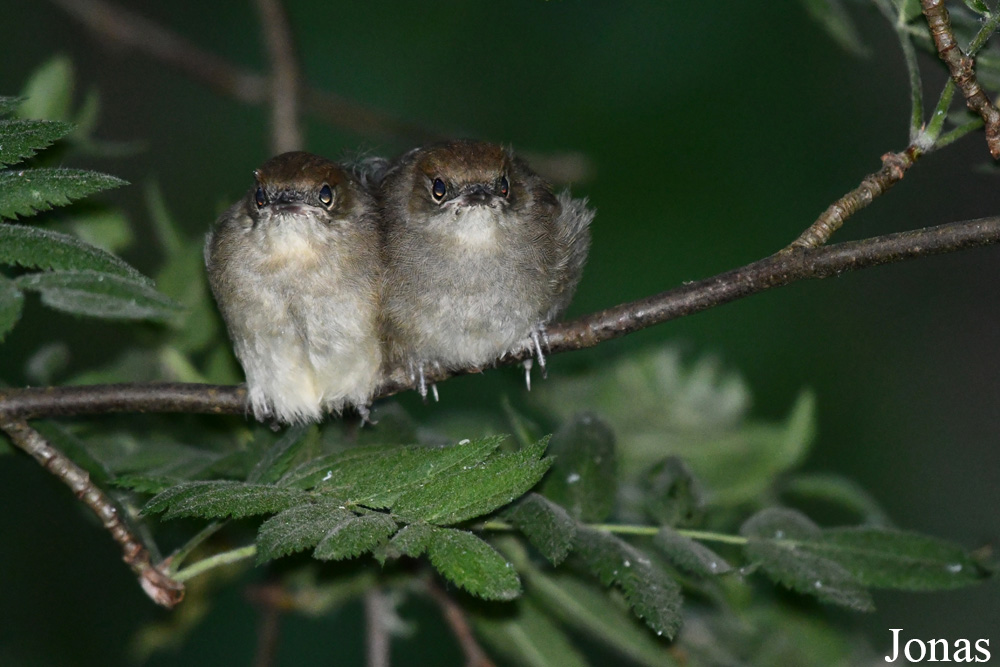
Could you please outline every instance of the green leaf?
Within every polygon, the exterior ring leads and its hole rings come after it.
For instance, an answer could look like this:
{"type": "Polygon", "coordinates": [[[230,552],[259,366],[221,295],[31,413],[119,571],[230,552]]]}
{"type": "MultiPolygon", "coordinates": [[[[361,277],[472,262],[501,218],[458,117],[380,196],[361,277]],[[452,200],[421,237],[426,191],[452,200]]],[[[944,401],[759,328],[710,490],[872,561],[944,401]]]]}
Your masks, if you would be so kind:
{"type": "Polygon", "coordinates": [[[17,216],[29,216],[37,212],[68,204],[72,201],[100,191],[125,185],[126,181],[109,175],[85,170],[61,168],[41,168],[37,169],[11,170],[0,171],[0,218],[13,218],[17,216]]]}
{"type": "Polygon", "coordinates": [[[809,14],[825,28],[827,32],[842,48],[856,56],[862,56],[867,54],[867,50],[861,40],[858,32],[854,24],[840,0],[802,0],[809,14]]]}
{"type": "Polygon", "coordinates": [[[890,526],[892,521],[874,498],[854,481],[837,475],[817,473],[809,474],[801,473],[787,479],[782,486],[782,493],[799,498],[838,506],[858,516],[863,522],[878,526],[890,526]]]}
{"type": "Polygon", "coordinates": [[[310,427],[298,426],[289,428],[286,432],[275,444],[271,446],[260,460],[256,464],[248,476],[247,481],[253,483],[263,483],[270,484],[276,482],[288,469],[294,459],[307,441],[305,436],[310,427]]]}
{"type": "Polygon", "coordinates": [[[27,268],[82,271],[88,270],[117,275],[151,285],[151,281],[118,257],[71,236],[23,224],[0,223],[0,263],[17,265],[27,268]]]}
{"type": "Polygon", "coordinates": [[[61,120],[70,120],[72,95],[74,84],[74,75],[72,63],[66,56],[57,55],[35,70],[29,79],[22,93],[23,99],[17,113],[23,118],[31,118],[61,120]]]}
{"type": "Polygon", "coordinates": [[[475,466],[469,466],[437,477],[400,495],[392,507],[394,512],[410,522],[419,521],[440,525],[450,525],[483,515],[509,503],[531,489],[548,470],[551,460],[543,457],[548,439],[544,438],[535,444],[513,453],[498,454],[475,466]]]}
{"type": "Polygon", "coordinates": [[[525,581],[526,597],[537,601],[554,616],[583,635],[605,644],[638,664],[656,667],[678,664],[668,651],[668,646],[664,641],[653,636],[644,625],[633,616],[618,596],[610,596],[607,591],[577,579],[564,572],[557,572],[550,575],[532,568],[521,571],[525,581]]]}
{"type": "Polygon", "coordinates": [[[19,322],[23,304],[23,294],[14,282],[0,274],[0,343],[4,340],[5,336],[19,322]]]}
{"type": "Polygon", "coordinates": [[[988,571],[959,546],[939,539],[910,532],[870,527],[853,527],[824,530],[818,540],[801,542],[801,549],[836,562],[847,570],[864,586],[916,591],[949,589],[980,583],[990,575],[988,571]]]}
{"type": "Polygon", "coordinates": [[[130,222],[120,210],[104,207],[97,207],[74,211],[72,215],[51,224],[50,228],[68,233],[84,242],[111,253],[119,253],[130,247],[135,239],[130,222]]]}
{"type": "Polygon", "coordinates": [[[45,120],[5,120],[0,122],[0,166],[15,164],[33,155],[67,134],[73,129],[72,125],[64,122],[45,120]]]}
{"type": "Polygon", "coordinates": [[[243,482],[227,480],[184,482],[153,497],[142,509],[141,513],[146,515],[154,513],[164,512],[164,520],[180,517],[223,518],[229,517],[236,518],[279,512],[302,502],[307,496],[306,492],[263,484],[250,484],[243,482]]]}
{"type": "Polygon", "coordinates": [[[703,514],[704,501],[701,486],[689,468],[680,458],[671,456],[656,464],[644,474],[640,482],[645,512],[649,518],[658,524],[672,526],[690,525],[703,514]]]}
{"type": "Polygon", "coordinates": [[[965,4],[969,9],[986,17],[990,16],[990,10],[988,5],[982,0],[963,0],[965,4]]]}
{"type": "Polygon", "coordinates": [[[13,113],[19,106],[23,102],[23,98],[17,97],[0,96],[0,117],[13,113]]]}
{"type": "Polygon", "coordinates": [[[614,434],[606,423],[591,413],[576,414],[552,437],[550,452],[556,459],[542,487],[542,494],[566,508],[572,516],[582,521],[599,522],[607,518],[613,508],[617,491],[617,472],[614,434]]]}
{"type": "Polygon", "coordinates": [[[54,271],[43,273],[34,273],[19,277],[16,282],[23,290],[38,291],[44,304],[63,312],[109,319],[168,321],[180,312],[180,306],[145,283],[119,276],[91,271],[54,271]]]}
{"type": "Polygon", "coordinates": [[[476,633],[497,652],[505,656],[514,664],[535,667],[586,667],[589,663],[560,628],[551,621],[547,615],[525,599],[519,602],[516,615],[494,616],[480,613],[472,615],[476,633]]]}
{"type": "Polygon", "coordinates": [[[359,515],[354,515],[348,520],[329,530],[314,550],[314,557],[323,560],[341,560],[358,556],[371,550],[388,540],[397,529],[397,524],[390,516],[376,512],[369,512],[359,515]]]}
{"type": "Polygon", "coordinates": [[[383,561],[387,559],[394,559],[404,556],[416,558],[425,552],[435,529],[427,524],[415,523],[405,526],[396,533],[385,547],[383,561]]]}
{"type": "Polygon", "coordinates": [[[872,611],[874,607],[870,594],[852,574],[838,563],[800,548],[801,543],[818,541],[822,535],[820,529],[804,515],[794,511],[780,508],[769,508],[757,513],[744,523],[739,532],[749,539],[744,549],[749,559],[758,564],[772,580],[800,593],[814,596],[823,601],[845,606],[860,611],[872,611]]]}
{"type": "Polygon", "coordinates": [[[510,600],[516,598],[521,592],[520,580],[512,565],[487,543],[470,532],[456,529],[434,527],[431,532],[427,545],[427,552],[431,563],[445,578],[475,596],[488,600],[510,600]]]}
{"type": "Polygon", "coordinates": [[[332,530],[352,520],[357,515],[331,500],[320,500],[315,502],[307,502],[284,510],[263,522],[257,536],[257,562],[261,563],[283,556],[314,547],[332,530]]]}
{"type": "Polygon", "coordinates": [[[577,531],[575,550],[589,569],[605,585],[616,584],[623,592],[627,603],[636,615],[643,619],[655,633],[673,639],[681,625],[681,597],[679,585],[661,569],[654,566],[650,558],[640,550],[611,534],[580,526],[577,531]]]}
{"type": "Polygon", "coordinates": [[[668,527],[663,527],[653,539],[653,543],[671,563],[684,570],[700,576],[710,576],[724,574],[729,572],[733,569],[726,560],[704,545],[683,535],[668,527]]]}
{"type": "Polygon", "coordinates": [[[576,522],[564,508],[535,493],[530,493],[507,512],[506,518],[517,527],[540,552],[555,566],[560,564],[569,553],[576,533],[576,522]]]}
{"type": "Polygon", "coordinates": [[[91,479],[95,484],[104,485],[115,477],[103,461],[94,456],[85,442],[60,423],[52,421],[37,422],[36,428],[54,447],[66,455],[89,474],[91,479]]]}
{"type": "Polygon", "coordinates": [[[158,494],[177,485],[181,482],[177,477],[135,474],[124,474],[115,478],[112,482],[116,487],[130,489],[138,493],[151,494],[158,494]]]}

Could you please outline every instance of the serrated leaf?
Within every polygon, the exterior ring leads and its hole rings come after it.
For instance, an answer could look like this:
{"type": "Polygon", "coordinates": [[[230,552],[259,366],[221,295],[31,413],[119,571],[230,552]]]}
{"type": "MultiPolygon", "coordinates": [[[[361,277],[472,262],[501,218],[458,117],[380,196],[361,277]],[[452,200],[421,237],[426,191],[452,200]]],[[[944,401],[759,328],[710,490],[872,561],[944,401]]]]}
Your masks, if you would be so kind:
{"type": "Polygon", "coordinates": [[[19,115],[24,118],[40,118],[60,120],[69,120],[74,78],[73,67],[69,59],[61,54],[53,57],[33,72],[22,92],[23,99],[18,110],[19,115]]]}
{"type": "Polygon", "coordinates": [[[867,51],[852,20],[840,0],[801,0],[811,16],[822,25],[830,36],[845,50],[857,56],[865,55],[867,51]]]}
{"type": "Polygon", "coordinates": [[[23,98],[18,97],[0,96],[0,117],[8,115],[14,112],[23,101],[23,98]]]}
{"type": "Polygon", "coordinates": [[[339,505],[336,501],[320,500],[315,502],[306,502],[280,512],[262,523],[257,536],[257,562],[260,563],[283,556],[314,547],[327,533],[352,520],[354,513],[339,505]]]}
{"type": "Polygon", "coordinates": [[[33,155],[67,134],[73,129],[72,125],[66,122],[46,120],[0,120],[0,166],[15,164],[33,155]]]}
{"type": "Polygon", "coordinates": [[[668,646],[662,639],[658,639],[635,617],[618,597],[610,597],[607,591],[581,581],[563,572],[548,574],[532,568],[521,571],[525,581],[526,597],[537,601],[563,623],[575,629],[581,634],[601,642],[639,664],[655,667],[678,664],[668,651],[668,646]]]}
{"type": "Polygon", "coordinates": [[[296,467],[280,480],[278,484],[309,488],[319,485],[324,493],[340,495],[376,507],[389,502],[411,486],[423,483],[434,476],[446,473],[458,467],[475,465],[489,456],[502,442],[503,437],[490,437],[471,441],[463,441],[450,447],[400,446],[377,446],[357,448],[313,460],[296,467]]]}
{"type": "Polygon", "coordinates": [[[473,595],[488,600],[510,600],[516,598],[521,592],[520,580],[512,565],[487,543],[470,532],[456,529],[435,527],[431,531],[427,544],[427,553],[431,563],[445,578],[473,595]]]}
{"type": "Polygon", "coordinates": [[[7,333],[12,330],[19,320],[21,315],[23,304],[23,294],[14,282],[0,274],[0,343],[4,340],[7,333]]]}
{"type": "Polygon", "coordinates": [[[798,548],[836,562],[847,570],[864,586],[916,591],[952,589],[979,583],[989,576],[988,571],[959,546],[939,539],[910,532],[870,527],[825,529],[816,541],[802,541],[798,548]]]}
{"type": "Polygon", "coordinates": [[[110,319],[169,321],[181,311],[181,306],[145,283],[120,276],[91,271],[53,271],[23,275],[15,280],[21,289],[40,292],[42,303],[48,306],[67,313],[110,319]]]}
{"type": "Polygon", "coordinates": [[[654,632],[672,639],[681,626],[681,595],[679,585],[662,570],[654,566],[650,558],[637,548],[610,534],[580,526],[575,541],[575,550],[587,567],[605,585],[616,584],[622,591],[629,606],[638,617],[642,618],[654,632]]]}
{"type": "Polygon", "coordinates": [[[577,523],[564,508],[535,493],[530,493],[507,512],[506,518],[522,532],[536,549],[555,566],[560,564],[569,553],[575,536],[577,523]]]}
{"type": "Polygon", "coordinates": [[[506,616],[493,616],[479,613],[472,616],[476,633],[497,652],[508,657],[513,664],[535,667],[586,667],[589,663],[559,627],[552,622],[547,615],[525,599],[518,603],[517,614],[506,616]]]}
{"type": "Polygon", "coordinates": [[[68,235],[22,224],[0,223],[0,263],[18,265],[22,267],[61,270],[89,270],[122,276],[151,286],[153,282],[119,258],[101,249],[68,235]]]}
{"type": "Polygon", "coordinates": [[[823,601],[848,607],[860,611],[872,611],[874,607],[870,594],[850,572],[836,562],[799,548],[802,543],[819,541],[821,530],[804,515],[788,509],[770,508],[757,513],[744,523],[739,532],[749,540],[743,549],[751,561],[759,564],[761,568],[772,580],[800,593],[814,596],[823,601]]]}
{"type": "Polygon", "coordinates": [[[801,473],[788,478],[782,486],[782,493],[810,500],[835,505],[857,515],[865,523],[877,526],[890,526],[892,521],[878,503],[870,494],[854,481],[837,475],[817,473],[801,473]]]}
{"type": "Polygon", "coordinates": [[[405,556],[413,558],[418,557],[424,553],[431,538],[434,528],[426,524],[414,523],[405,526],[394,535],[384,549],[384,557],[380,560],[393,559],[405,556]]]}
{"type": "Polygon", "coordinates": [[[435,477],[431,480],[400,495],[392,507],[394,512],[409,522],[420,521],[440,525],[450,525],[486,514],[509,503],[529,490],[542,478],[551,463],[551,459],[543,457],[548,439],[544,438],[537,443],[514,452],[495,455],[481,463],[435,477]]]}
{"type": "Polygon", "coordinates": [[[168,476],[160,476],[136,474],[124,474],[115,478],[112,483],[116,487],[129,489],[138,493],[151,494],[158,494],[177,485],[182,481],[177,478],[168,476]]]}
{"type": "Polygon", "coordinates": [[[37,169],[11,170],[0,171],[0,218],[14,218],[18,216],[30,216],[37,212],[68,204],[72,201],[100,191],[125,185],[126,181],[109,175],[85,170],[62,168],[41,168],[37,169]]]}
{"type": "Polygon", "coordinates": [[[253,483],[257,482],[270,484],[276,482],[288,469],[295,457],[307,441],[305,436],[310,427],[302,426],[293,426],[288,429],[285,434],[266,451],[264,455],[255,465],[247,477],[247,481],[253,483]]]}
{"type": "Polygon", "coordinates": [[[599,522],[607,518],[613,508],[617,492],[617,471],[614,434],[606,423],[591,413],[573,415],[552,437],[550,453],[556,457],[552,469],[542,485],[542,494],[566,508],[572,516],[582,521],[599,522]]]}
{"type": "Polygon", "coordinates": [[[697,575],[704,576],[710,576],[724,574],[729,572],[733,569],[726,560],[704,545],[683,535],[668,527],[663,527],[653,539],[653,543],[673,565],[697,575]]]}
{"type": "Polygon", "coordinates": [[[329,530],[313,551],[314,558],[325,560],[341,560],[358,556],[371,550],[383,543],[397,530],[397,524],[390,516],[376,512],[370,512],[357,515],[329,530]]]}
{"type": "Polygon", "coordinates": [[[152,498],[142,509],[141,514],[164,513],[163,519],[182,517],[221,518],[238,518],[279,512],[302,503],[307,497],[306,492],[262,484],[252,484],[229,480],[186,482],[165,491],[152,498]]]}
{"type": "Polygon", "coordinates": [[[650,519],[659,525],[678,526],[689,525],[702,515],[704,504],[704,495],[700,484],[689,468],[680,458],[671,456],[656,464],[645,473],[640,481],[645,512],[650,519]]]}

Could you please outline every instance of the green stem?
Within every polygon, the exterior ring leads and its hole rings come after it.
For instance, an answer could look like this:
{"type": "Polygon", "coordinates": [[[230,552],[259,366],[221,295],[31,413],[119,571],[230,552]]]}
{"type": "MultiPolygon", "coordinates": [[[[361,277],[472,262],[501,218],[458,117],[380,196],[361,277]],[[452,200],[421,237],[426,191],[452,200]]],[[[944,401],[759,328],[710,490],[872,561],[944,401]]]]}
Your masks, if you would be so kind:
{"type": "Polygon", "coordinates": [[[975,118],[953,129],[939,138],[935,143],[935,148],[942,148],[966,135],[983,127],[984,121],[980,118],[975,118]]]}
{"type": "Polygon", "coordinates": [[[220,553],[208,558],[203,559],[192,565],[177,572],[173,578],[177,581],[185,581],[214,568],[238,562],[255,556],[257,549],[255,545],[251,545],[237,549],[220,553]]]}
{"type": "MultiPolygon", "coordinates": [[[[654,526],[618,524],[583,524],[590,528],[596,530],[617,534],[630,535],[653,536],[659,532],[661,528],[654,526]]],[[[741,536],[705,531],[681,529],[674,529],[677,533],[688,538],[697,540],[741,545],[746,544],[747,539],[741,536]]],[[[510,531],[515,529],[513,525],[505,521],[485,521],[481,526],[481,530],[504,531],[510,531]]]]}
{"type": "Polygon", "coordinates": [[[224,524],[224,522],[212,522],[200,531],[174,552],[169,559],[169,566],[168,571],[171,573],[176,573],[183,562],[191,553],[195,549],[220,529],[224,524]]]}

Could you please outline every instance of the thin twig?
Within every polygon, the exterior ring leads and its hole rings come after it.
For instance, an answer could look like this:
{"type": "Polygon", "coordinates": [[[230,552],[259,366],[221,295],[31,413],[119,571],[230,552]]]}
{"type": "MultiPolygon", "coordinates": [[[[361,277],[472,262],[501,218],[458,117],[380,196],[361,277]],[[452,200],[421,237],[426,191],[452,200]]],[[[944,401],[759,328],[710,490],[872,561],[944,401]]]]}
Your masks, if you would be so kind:
{"type": "MultiPolygon", "coordinates": [[[[553,324],[546,330],[550,354],[587,348],[627,334],[781,286],[808,279],[820,279],[870,267],[1000,243],[1000,216],[944,225],[816,248],[790,248],[743,267],[633,302],[629,302],[567,322],[553,324]]],[[[137,383],[104,385],[0,389],[0,419],[25,419],[106,413],[137,412],[223,414],[247,414],[245,387],[175,383],[137,383]]],[[[404,367],[387,371],[376,399],[417,387],[417,382],[404,367]]],[[[535,349],[528,339],[498,361],[498,365],[510,365],[531,357],[535,349]]],[[[454,371],[436,370],[425,373],[425,381],[439,383],[452,376],[476,372],[479,368],[454,371]]]]}
{"type": "Polygon", "coordinates": [[[281,585],[274,583],[251,586],[246,593],[248,599],[258,610],[260,615],[258,620],[256,649],[253,660],[253,667],[271,667],[277,663],[277,651],[280,638],[280,628],[281,616],[290,606],[288,602],[288,594],[281,585]]]}
{"type": "Polygon", "coordinates": [[[372,587],[364,595],[364,606],[366,626],[366,663],[368,667],[389,667],[391,645],[389,628],[390,624],[388,603],[383,592],[377,587],[372,587]]]}
{"type": "Polygon", "coordinates": [[[882,194],[902,179],[906,171],[924,153],[916,144],[912,144],[899,153],[887,153],[882,156],[883,165],[880,170],[865,177],[859,186],[844,195],[828,207],[789,247],[793,248],[816,248],[825,244],[836,230],[840,228],[848,218],[869,205],[874,199],[882,194]]]}
{"type": "Polygon", "coordinates": [[[991,102],[988,96],[979,84],[976,76],[974,58],[966,54],[959,48],[952,29],[949,14],[942,0],[921,0],[921,6],[939,56],[947,65],[951,78],[961,91],[966,100],[968,108],[982,117],[985,126],[987,145],[994,159],[1000,159],[1000,112],[991,102]]]}
{"type": "Polygon", "coordinates": [[[184,586],[170,577],[163,566],[152,563],[149,550],[135,534],[127,527],[113,501],[91,482],[88,473],[79,467],[49,443],[23,420],[0,419],[0,429],[8,435],[13,444],[32,456],[47,470],[67,485],[82,502],[94,513],[121,548],[124,560],[137,576],[144,591],[154,602],[171,609],[183,599],[184,586]]]}
{"type": "Polygon", "coordinates": [[[256,0],[261,25],[271,64],[270,79],[270,99],[272,118],[272,153],[277,154],[302,149],[304,144],[299,115],[299,104],[301,79],[290,27],[285,9],[279,0],[256,0]]]}
{"type": "Polygon", "coordinates": [[[475,638],[464,611],[440,586],[433,578],[426,578],[426,589],[430,596],[439,605],[443,616],[459,644],[465,657],[467,667],[492,667],[494,664],[475,638]]]}

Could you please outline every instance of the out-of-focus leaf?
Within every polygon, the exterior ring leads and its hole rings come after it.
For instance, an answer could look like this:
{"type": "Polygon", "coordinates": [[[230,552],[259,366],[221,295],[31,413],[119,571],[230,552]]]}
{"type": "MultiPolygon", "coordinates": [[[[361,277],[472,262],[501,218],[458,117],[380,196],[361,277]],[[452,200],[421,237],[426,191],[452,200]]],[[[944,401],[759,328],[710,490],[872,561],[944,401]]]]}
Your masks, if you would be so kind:
{"type": "Polygon", "coordinates": [[[801,0],[811,16],[822,25],[830,36],[845,50],[857,56],[867,55],[867,51],[854,24],[840,0],[801,0]]]}
{"type": "Polygon", "coordinates": [[[360,515],[354,515],[348,520],[329,530],[315,548],[313,557],[323,560],[341,560],[358,556],[369,551],[388,540],[397,529],[397,525],[389,515],[376,512],[368,512],[360,515]]]}
{"type": "Polygon", "coordinates": [[[336,501],[320,499],[314,502],[307,502],[284,510],[263,522],[257,535],[257,562],[261,563],[269,560],[314,547],[331,531],[352,521],[357,515],[339,505],[336,501]]]}
{"type": "Polygon", "coordinates": [[[980,583],[990,575],[987,569],[960,546],[932,537],[909,532],[872,527],[825,529],[818,539],[806,541],[799,545],[800,549],[834,561],[851,573],[862,585],[875,587],[917,591],[951,589],[980,583]]]}
{"type": "Polygon", "coordinates": [[[668,457],[655,465],[642,476],[641,483],[642,495],[647,516],[658,524],[672,526],[681,526],[690,524],[702,514],[704,501],[701,486],[685,463],[677,457],[668,457]]]}
{"type": "Polygon", "coordinates": [[[54,384],[56,378],[66,370],[70,359],[70,353],[69,346],[64,342],[60,341],[42,345],[26,360],[24,371],[26,377],[31,384],[42,385],[54,384]]]}
{"type": "Polygon", "coordinates": [[[628,604],[635,614],[644,620],[656,634],[673,639],[681,625],[681,596],[679,586],[666,572],[653,565],[651,559],[638,549],[611,534],[580,526],[577,531],[574,552],[579,555],[589,570],[605,585],[616,584],[622,591],[628,604]]]}
{"type": "Polygon", "coordinates": [[[22,224],[0,223],[0,263],[17,265],[28,268],[83,271],[88,270],[121,276],[148,285],[153,285],[151,280],[114,255],[68,235],[22,224]]]}
{"type": "Polygon", "coordinates": [[[92,455],[85,442],[72,433],[64,426],[56,422],[45,421],[37,423],[36,428],[53,446],[66,455],[89,474],[92,481],[99,485],[104,485],[115,477],[105,463],[92,455]]]}
{"type": "Polygon", "coordinates": [[[564,508],[535,493],[530,493],[510,509],[506,514],[506,518],[517,527],[540,552],[554,565],[559,565],[568,554],[572,546],[576,531],[576,522],[564,508]]]}
{"type": "Polygon", "coordinates": [[[965,4],[969,9],[982,15],[985,17],[990,15],[991,12],[989,6],[982,0],[963,0],[965,4]]]}
{"type": "Polygon", "coordinates": [[[855,482],[837,475],[816,473],[814,474],[797,474],[785,481],[782,486],[782,493],[791,496],[838,506],[858,516],[865,523],[877,526],[891,526],[892,521],[872,496],[855,482]]]}
{"type": "Polygon", "coordinates": [[[90,271],[55,271],[23,275],[15,280],[21,289],[39,292],[43,303],[58,310],[74,314],[110,319],[169,321],[181,311],[181,306],[145,283],[120,276],[90,271]]]}
{"type": "Polygon", "coordinates": [[[787,509],[769,508],[757,513],[744,523],[739,532],[749,539],[744,549],[750,561],[758,563],[764,572],[776,582],[800,593],[814,596],[823,601],[845,606],[860,611],[872,611],[874,607],[870,594],[850,572],[838,563],[801,548],[802,543],[816,542],[821,539],[821,530],[804,515],[787,509]]]}
{"type": "Polygon", "coordinates": [[[427,544],[427,553],[431,563],[445,578],[473,595],[488,600],[510,600],[516,598],[521,592],[520,580],[513,566],[487,543],[469,532],[456,529],[434,527],[431,532],[427,544]]]}
{"type": "Polygon", "coordinates": [[[255,484],[226,480],[184,482],[153,497],[142,509],[142,514],[164,513],[164,519],[189,516],[205,518],[239,518],[263,514],[276,513],[304,502],[307,496],[302,491],[263,484],[255,484]]]}
{"type": "Polygon", "coordinates": [[[96,207],[86,210],[74,211],[72,215],[51,225],[52,229],[65,232],[83,241],[111,253],[119,253],[130,247],[135,239],[130,222],[120,210],[107,207],[96,207]]]}
{"type": "Polygon", "coordinates": [[[23,100],[23,98],[18,97],[0,96],[0,117],[11,114],[17,109],[23,100]]]}
{"type": "Polygon", "coordinates": [[[517,614],[499,617],[489,616],[485,614],[474,614],[472,618],[477,634],[497,652],[507,657],[515,664],[533,667],[586,667],[589,663],[559,627],[552,622],[547,615],[525,599],[518,603],[517,614]]]}
{"type": "Polygon", "coordinates": [[[550,452],[555,458],[551,472],[546,477],[541,490],[542,494],[565,508],[573,516],[581,521],[600,522],[607,518],[613,509],[617,491],[617,471],[614,434],[604,421],[589,413],[581,413],[570,419],[553,435],[550,446],[550,452]]]}
{"type": "Polygon", "coordinates": [[[74,76],[73,67],[68,57],[57,55],[35,70],[22,92],[23,99],[18,109],[18,114],[21,118],[71,121],[71,104],[74,85],[74,76]]]}
{"type": "Polygon", "coordinates": [[[71,131],[73,126],[68,123],[57,121],[35,120],[0,120],[0,166],[15,164],[33,155],[51,144],[71,131]]]}
{"type": "Polygon", "coordinates": [[[450,525],[486,514],[518,498],[534,486],[548,469],[552,459],[542,458],[547,444],[547,437],[537,443],[514,452],[494,455],[478,465],[464,467],[434,478],[403,493],[392,505],[394,512],[409,522],[420,521],[440,525],[450,525]]]}
{"type": "Polygon", "coordinates": [[[23,305],[23,294],[14,282],[0,274],[0,342],[2,342],[8,332],[16,325],[20,318],[23,305]]]}
{"type": "Polygon", "coordinates": [[[37,212],[68,204],[72,201],[100,191],[125,185],[126,181],[106,174],[78,169],[58,168],[18,169],[0,171],[0,218],[14,218],[18,216],[30,216],[37,212]]]}
{"type": "Polygon", "coordinates": [[[275,482],[286,472],[296,456],[306,442],[306,434],[310,427],[297,426],[289,428],[286,432],[275,444],[271,446],[260,460],[256,464],[247,478],[247,482],[271,484],[275,482]]]}
{"type": "Polygon", "coordinates": [[[732,569],[728,562],[706,546],[681,534],[670,528],[664,526],[653,539],[653,543],[671,563],[684,570],[700,576],[709,576],[729,573],[732,569]]]}

